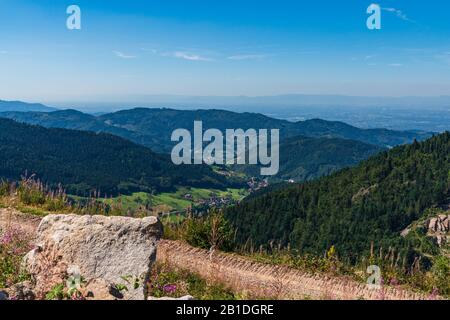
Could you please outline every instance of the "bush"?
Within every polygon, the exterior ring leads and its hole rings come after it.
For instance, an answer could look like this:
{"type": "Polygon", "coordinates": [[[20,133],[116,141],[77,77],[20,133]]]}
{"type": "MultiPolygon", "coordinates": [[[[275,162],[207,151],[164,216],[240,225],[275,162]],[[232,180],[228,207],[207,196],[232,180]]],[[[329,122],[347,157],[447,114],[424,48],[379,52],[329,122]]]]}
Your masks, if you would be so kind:
{"type": "Polygon", "coordinates": [[[435,259],[431,271],[433,281],[433,285],[435,289],[437,289],[439,294],[448,296],[450,293],[450,258],[444,256],[440,256],[435,259]]]}
{"type": "Polygon", "coordinates": [[[234,247],[234,230],[225,218],[222,212],[217,211],[213,211],[203,217],[189,217],[178,223],[165,223],[164,233],[166,238],[174,240],[182,240],[195,247],[206,249],[212,248],[225,251],[231,251],[234,247]]]}
{"type": "Polygon", "coordinates": [[[41,205],[45,204],[46,200],[45,188],[42,183],[38,180],[34,180],[33,175],[29,178],[23,177],[19,183],[18,192],[19,199],[23,204],[28,205],[41,205]]]}
{"type": "Polygon", "coordinates": [[[22,177],[22,180],[21,180],[17,189],[19,200],[23,204],[29,206],[36,206],[48,211],[62,211],[66,209],[70,206],[67,195],[60,184],[56,190],[51,190],[44,186],[42,182],[34,178],[33,174],[30,178],[22,177]]]}

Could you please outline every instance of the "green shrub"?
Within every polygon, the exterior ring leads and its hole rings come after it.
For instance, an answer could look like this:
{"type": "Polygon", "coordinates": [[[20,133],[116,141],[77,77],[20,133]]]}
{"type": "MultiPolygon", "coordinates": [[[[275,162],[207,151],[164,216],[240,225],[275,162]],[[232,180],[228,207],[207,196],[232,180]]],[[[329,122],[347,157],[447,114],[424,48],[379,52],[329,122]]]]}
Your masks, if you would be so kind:
{"type": "Polygon", "coordinates": [[[45,204],[46,200],[45,188],[41,182],[37,180],[34,180],[33,176],[29,178],[24,178],[19,182],[18,193],[19,199],[23,204],[28,205],[41,205],[45,204]]]}
{"type": "Polygon", "coordinates": [[[182,240],[195,247],[205,249],[209,249],[212,247],[219,250],[230,251],[234,248],[234,230],[225,218],[222,212],[217,211],[213,211],[203,217],[189,217],[182,221],[177,223],[169,222],[165,223],[165,237],[174,240],[182,240]]]}
{"type": "Polygon", "coordinates": [[[433,285],[435,289],[437,289],[439,294],[448,296],[450,293],[450,258],[444,256],[440,256],[435,258],[431,271],[433,281],[433,285]]]}
{"type": "Polygon", "coordinates": [[[65,286],[63,283],[55,285],[46,295],[45,298],[47,300],[62,300],[66,298],[65,286]]]}

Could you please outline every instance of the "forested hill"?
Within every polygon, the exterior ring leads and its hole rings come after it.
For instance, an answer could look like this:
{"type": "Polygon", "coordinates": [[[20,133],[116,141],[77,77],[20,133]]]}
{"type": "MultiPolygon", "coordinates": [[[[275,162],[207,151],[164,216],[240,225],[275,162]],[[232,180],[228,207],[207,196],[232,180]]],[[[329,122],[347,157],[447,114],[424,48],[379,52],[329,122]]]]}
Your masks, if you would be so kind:
{"type": "Polygon", "coordinates": [[[273,240],[308,253],[323,255],[325,251],[334,245],[341,256],[354,260],[369,250],[372,240],[377,247],[387,248],[393,246],[407,250],[410,244],[399,235],[401,231],[424,214],[424,210],[434,205],[449,201],[450,191],[450,133],[447,132],[421,143],[415,142],[410,145],[398,147],[375,156],[351,169],[345,169],[328,177],[304,184],[295,185],[268,193],[244,202],[226,211],[226,216],[237,228],[237,238],[243,244],[250,239],[254,245],[266,245],[273,240]]]}
{"type": "Polygon", "coordinates": [[[25,172],[29,174],[35,174],[46,183],[53,185],[60,183],[72,194],[85,195],[94,189],[110,195],[120,193],[125,194],[136,191],[164,191],[173,190],[175,185],[223,188],[231,183],[224,177],[215,173],[208,166],[175,166],[168,157],[159,155],[147,148],[113,135],[62,129],[49,129],[37,126],[22,124],[6,119],[0,119],[0,178],[18,180],[25,172]]]}
{"type": "MultiPolygon", "coordinates": [[[[270,178],[271,182],[275,182],[293,180],[296,182],[302,182],[312,180],[332,173],[340,169],[353,166],[375,154],[384,150],[383,148],[368,144],[359,141],[336,138],[313,138],[301,136],[284,139],[280,145],[280,169],[278,174],[270,178]]],[[[249,176],[257,176],[261,173],[258,165],[234,165],[233,170],[243,172],[249,176]]]]}
{"type": "Polygon", "coordinates": [[[382,129],[360,129],[341,122],[324,121],[320,119],[296,122],[291,122],[284,120],[276,119],[255,113],[239,113],[221,110],[185,110],[136,108],[98,116],[87,115],[75,110],[69,110],[46,113],[38,112],[10,112],[0,113],[0,117],[9,118],[21,122],[49,127],[85,130],[111,133],[151,148],[154,152],[170,153],[174,145],[170,138],[174,129],[184,128],[193,131],[194,121],[199,120],[203,121],[204,129],[215,128],[220,130],[231,129],[247,129],[251,128],[258,129],[279,129],[282,140],[289,137],[303,136],[318,138],[337,138],[353,140],[379,146],[384,148],[412,142],[414,139],[421,140],[428,138],[432,135],[426,132],[406,131],[397,131],[382,129]]]}
{"type": "Polygon", "coordinates": [[[161,141],[161,137],[169,137],[173,129],[184,128],[192,130],[194,121],[199,120],[203,121],[204,128],[215,128],[222,130],[233,128],[247,129],[251,128],[258,129],[280,129],[281,138],[300,136],[315,137],[330,137],[354,140],[383,147],[389,147],[412,142],[415,138],[421,140],[430,137],[429,133],[408,131],[397,131],[382,129],[360,129],[341,122],[334,122],[317,119],[313,120],[294,122],[272,118],[258,113],[239,113],[221,110],[188,110],[154,109],[137,108],[139,109],[124,110],[98,117],[106,123],[140,133],[148,137],[152,137],[151,142],[158,148],[167,149],[167,141],[161,141]]]}

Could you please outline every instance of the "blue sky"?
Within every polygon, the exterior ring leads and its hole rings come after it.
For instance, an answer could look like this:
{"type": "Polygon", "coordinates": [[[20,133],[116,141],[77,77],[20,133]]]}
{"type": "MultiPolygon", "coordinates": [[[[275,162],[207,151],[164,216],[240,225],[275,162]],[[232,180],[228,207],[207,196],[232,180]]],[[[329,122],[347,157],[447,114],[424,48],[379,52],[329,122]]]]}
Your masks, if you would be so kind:
{"type": "Polygon", "coordinates": [[[446,1],[388,0],[378,2],[382,8],[382,30],[372,32],[366,28],[367,10],[371,0],[319,1],[244,1],[171,0],[157,1],[75,0],[69,1],[51,0],[0,0],[0,99],[17,99],[48,102],[65,101],[111,101],[139,95],[175,94],[180,95],[272,95],[292,93],[357,95],[364,96],[450,95],[450,3],[446,1]],[[69,31],[66,27],[66,8],[73,4],[79,5],[82,13],[82,30],[69,31]]]}

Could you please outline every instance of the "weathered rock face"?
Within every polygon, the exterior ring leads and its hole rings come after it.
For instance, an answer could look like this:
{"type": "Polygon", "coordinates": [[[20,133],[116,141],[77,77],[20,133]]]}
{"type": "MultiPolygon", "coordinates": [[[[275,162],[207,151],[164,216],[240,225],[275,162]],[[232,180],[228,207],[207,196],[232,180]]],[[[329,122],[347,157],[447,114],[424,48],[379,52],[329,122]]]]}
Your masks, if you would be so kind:
{"type": "Polygon", "coordinates": [[[428,235],[436,238],[437,244],[441,246],[449,242],[450,238],[449,234],[450,232],[450,215],[441,214],[436,217],[430,219],[426,222],[426,226],[428,229],[428,235]]]}
{"type": "Polygon", "coordinates": [[[133,300],[146,299],[146,283],[153,263],[155,259],[157,243],[162,235],[162,226],[156,217],[151,217],[139,219],[120,217],[63,215],[49,215],[42,220],[37,230],[36,248],[24,257],[24,266],[31,274],[36,284],[35,290],[38,294],[47,292],[53,288],[55,284],[64,283],[69,279],[76,280],[81,278],[86,288],[92,288],[91,293],[94,299],[105,299],[112,288],[118,287],[122,288],[123,298],[133,300]]]}
{"type": "Polygon", "coordinates": [[[428,225],[429,230],[435,232],[441,232],[445,233],[450,231],[450,215],[440,215],[436,217],[429,220],[428,225]]]}

